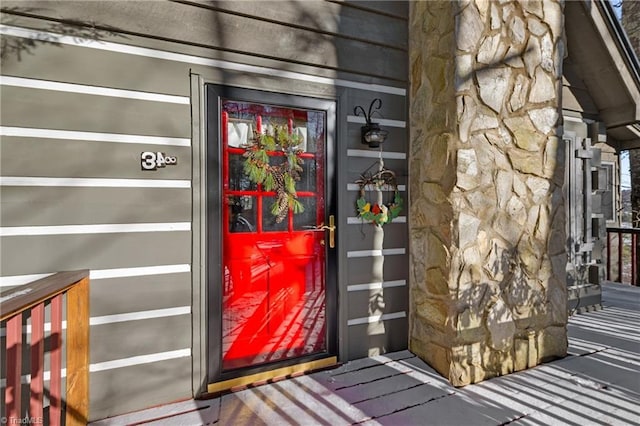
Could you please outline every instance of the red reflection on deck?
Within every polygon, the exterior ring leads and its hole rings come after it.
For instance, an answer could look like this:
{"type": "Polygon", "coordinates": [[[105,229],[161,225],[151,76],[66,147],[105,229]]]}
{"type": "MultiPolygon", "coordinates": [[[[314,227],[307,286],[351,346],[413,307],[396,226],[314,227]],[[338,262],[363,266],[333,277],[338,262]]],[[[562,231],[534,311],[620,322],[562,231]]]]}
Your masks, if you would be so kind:
{"type": "MultiPolygon", "coordinates": [[[[323,222],[325,217],[324,180],[325,112],[225,100],[221,119],[223,164],[223,240],[222,367],[224,371],[278,361],[326,351],[325,280],[325,231],[314,229],[323,222]],[[244,169],[244,152],[252,135],[262,133],[263,127],[283,126],[300,137],[299,155],[303,160],[303,169],[296,183],[297,199],[305,210],[294,215],[291,207],[285,220],[276,222],[271,210],[276,194],[249,180],[244,169]]],[[[284,160],[283,152],[277,149],[267,152],[272,165],[284,160]]]]}
{"type": "Polygon", "coordinates": [[[325,235],[316,231],[287,233],[270,233],[267,240],[261,240],[256,234],[242,234],[230,236],[238,243],[230,247],[230,256],[226,257],[223,296],[223,320],[222,324],[223,348],[223,369],[227,370],[281,360],[326,351],[325,326],[325,294],[323,282],[323,255],[314,248],[325,235]]]}

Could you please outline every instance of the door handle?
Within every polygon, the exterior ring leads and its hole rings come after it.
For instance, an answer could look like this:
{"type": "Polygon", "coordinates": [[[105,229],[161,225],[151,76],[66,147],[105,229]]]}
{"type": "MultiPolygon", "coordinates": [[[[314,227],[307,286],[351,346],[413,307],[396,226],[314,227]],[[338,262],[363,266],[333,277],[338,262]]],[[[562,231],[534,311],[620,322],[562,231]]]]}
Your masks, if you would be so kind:
{"type": "Polygon", "coordinates": [[[329,219],[329,225],[324,225],[324,223],[319,224],[321,225],[316,226],[316,229],[321,230],[328,230],[329,232],[329,247],[331,248],[335,248],[335,232],[336,228],[335,223],[335,216],[330,214],[329,219]]]}

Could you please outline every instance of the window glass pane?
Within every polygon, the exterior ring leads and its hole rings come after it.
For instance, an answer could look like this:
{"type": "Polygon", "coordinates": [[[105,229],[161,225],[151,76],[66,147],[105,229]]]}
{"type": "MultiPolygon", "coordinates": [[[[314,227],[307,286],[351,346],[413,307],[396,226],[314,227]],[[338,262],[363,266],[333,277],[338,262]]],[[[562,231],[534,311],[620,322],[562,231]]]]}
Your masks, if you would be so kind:
{"type": "Polygon", "coordinates": [[[244,119],[230,119],[227,125],[227,129],[228,145],[232,147],[242,147],[247,145],[252,137],[255,129],[254,120],[250,119],[242,120],[244,119]]]}
{"type": "Polygon", "coordinates": [[[311,227],[314,227],[320,223],[317,220],[316,201],[316,197],[299,197],[298,200],[304,207],[304,212],[294,215],[293,219],[294,225],[294,230],[307,230],[311,227]]]}
{"type": "MultiPolygon", "coordinates": [[[[228,203],[230,232],[223,233],[223,252],[224,280],[222,312],[222,370],[226,371],[327,351],[326,339],[324,277],[325,257],[324,232],[309,230],[321,222],[317,219],[324,216],[324,157],[326,133],[326,112],[242,101],[222,100],[223,119],[227,124],[223,130],[228,145],[224,148],[223,175],[228,178],[222,193],[228,203]],[[258,185],[250,181],[244,169],[246,158],[242,155],[254,140],[256,132],[271,133],[277,128],[293,135],[300,143],[294,148],[303,155],[302,171],[294,186],[305,212],[290,215],[288,206],[280,217],[271,213],[277,200],[275,187],[267,191],[264,184],[258,185]]],[[[288,160],[280,145],[267,152],[271,172],[287,172],[288,168],[273,170],[288,160]]],[[[282,175],[270,176],[281,182],[282,175]]]]}
{"type": "Polygon", "coordinates": [[[223,110],[228,113],[230,123],[241,123],[241,122],[253,125],[255,123],[257,115],[260,113],[259,109],[256,104],[247,103],[225,100],[223,103],[223,110]]]}
{"type": "Polygon", "coordinates": [[[244,172],[244,156],[237,154],[229,154],[229,189],[233,191],[256,191],[257,185],[249,179],[248,175],[244,172]]]}
{"type": "Polygon", "coordinates": [[[288,212],[280,223],[276,222],[278,216],[272,215],[272,209],[276,201],[276,197],[264,197],[263,200],[262,228],[262,230],[266,232],[271,231],[288,231],[288,212]]]}
{"type": "Polygon", "coordinates": [[[273,155],[269,157],[269,164],[273,166],[278,166],[282,164],[286,161],[286,157],[282,155],[273,155]]]}
{"type": "Polygon", "coordinates": [[[305,158],[302,166],[303,170],[300,174],[300,180],[296,184],[296,191],[302,191],[315,192],[317,188],[316,175],[316,163],[315,159],[311,158],[305,158]]]}
{"type": "Polygon", "coordinates": [[[299,148],[304,152],[314,153],[322,151],[324,147],[325,129],[325,113],[321,111],[306,110],[260,104],[223,100],[223,109],[229,116],[227,127],[228,145],[234,147],[242,147],[248,143],[257,129],[258,116],[261,121],[262,132],[272,132],[276,126],[286,127],[293,134],[300,138],[299,148]]]}
{"type": "Polygon", "coordinates": [[[229,207],[230,211],[229,218],[229,232],[256,232],[256,220],[257,216],[256,203],[256,197],[244,196],[231,196],[229,199],[229,207]]]}
{"type": "Polygon", "coordinates": [[[313,153],[322,152],[324,146],[325,126],[324,113],[315,111],[308,111],[307,113],[305,126],[306,142],[306,152],[311,152],[313,153]]]}

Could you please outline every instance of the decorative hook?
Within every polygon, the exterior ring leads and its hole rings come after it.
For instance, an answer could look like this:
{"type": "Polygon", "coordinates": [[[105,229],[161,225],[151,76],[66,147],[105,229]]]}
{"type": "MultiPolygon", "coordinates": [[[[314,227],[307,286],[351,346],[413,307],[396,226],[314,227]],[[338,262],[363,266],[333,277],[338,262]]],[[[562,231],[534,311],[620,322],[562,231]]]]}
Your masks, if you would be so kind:
{"type": "Polygon", "coordinates": [[[354,113],[356,116],[360,114],[358,114],[358,110],[360,110],[365,119],[367,124],[369,125],[373,124],[371,122],[372,112],[373,106],[377,101],[378,105],[373,112],[378,111],[380,108],[381,110],[382,102],[380,98],[376,98],[374,99],[373,99],[370,105],[367,113],[362,106],[356,106],[354,109],[354,113]]]}

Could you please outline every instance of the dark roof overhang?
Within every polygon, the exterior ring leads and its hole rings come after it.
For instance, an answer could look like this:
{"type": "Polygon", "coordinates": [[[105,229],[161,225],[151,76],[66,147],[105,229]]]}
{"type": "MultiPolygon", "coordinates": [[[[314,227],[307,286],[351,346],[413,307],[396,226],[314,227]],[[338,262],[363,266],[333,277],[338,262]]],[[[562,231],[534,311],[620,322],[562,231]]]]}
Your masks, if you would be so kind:
{"type": "Polygon", "coordinates": [[[565,28],[569,55],[573,70],[584,83],[598,111],[599,118],[606,126],[610,144],[619,150],[640,148],[640,68],[638,59],[608,0],[565,1],[565,28]]]}

